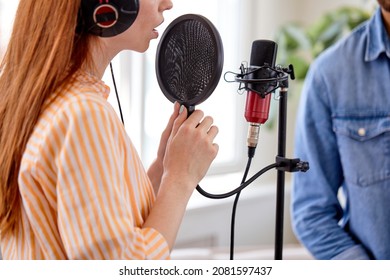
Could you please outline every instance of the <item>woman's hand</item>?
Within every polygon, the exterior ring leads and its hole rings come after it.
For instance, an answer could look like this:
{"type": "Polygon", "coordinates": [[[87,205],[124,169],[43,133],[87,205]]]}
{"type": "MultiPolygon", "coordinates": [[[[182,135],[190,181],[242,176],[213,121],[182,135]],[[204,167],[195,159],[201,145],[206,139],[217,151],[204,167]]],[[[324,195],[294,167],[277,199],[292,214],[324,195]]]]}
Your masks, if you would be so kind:
{"type": "MultiPolygon", "coordinates": [[[[162,172],[162,176],[158,176],[160,184],[157,194],[156,200],[143,226],[154,228],[163,235],[168,243],[170,248],[173,248],[177,233],[183,217],[189,199],[193,191],[199,182],[205,175],[212,162],[215,158],[218,152],[219,146],[213,142],[218,132],[218,128],[213,125],[213,119],[210,117],[204,117],[203,111],[195,110],[187,119],[187,110],[185,109],[179,114],[178,104],[175,104],[175,109],[161,138],[157,159],[152,166],[149,174],[158,175],[162,172]]],[[[153,181],[155,185],[158,180],[153,181]]]]}
{"type": "Polygon", "coordinates": [[[188,176],[192,178],[192,181],[198,183],[205,175],[211,163],[216,157],[219,145],[212,143],[218,132],[217,127],[211,125],[214,123],[211,117],[206,117],[202,120],[204,114],[197,109],[187,120],[187,110],[183,106],[183,110],[179,115],[180,105],[176,102],[174,106],[174,111],[171,116],[165,129],[162,134],[157,154],[157,157],[148,170],[148,175],[157,194],[165,168],[168,176],[178,176],[181,181],[188,176]],[[173,146],[169,149],[172,154],[164,164],[168,141],[173,146]],[[194,172],[187,172],[191,170],[194,172]],[[184,123],[185,125],[181,128],[184,123]]]}
{"type": "Polygon", "coordinates": [[[204,117],[204,113],[199,110],[195,110],[187,119],[187,108],[183,110],[174,121],[171,133],[167,144],[163,162],[164,170],[163,177],[173,181],[182,182],[183,187],[188,187],[191,192],[203,177],[204,177],[212,162],[215,158],[218,152],[219,146],[213,142],[218,133],[218,128],[213,125],[213,119],[209,116],[204,117]]]}

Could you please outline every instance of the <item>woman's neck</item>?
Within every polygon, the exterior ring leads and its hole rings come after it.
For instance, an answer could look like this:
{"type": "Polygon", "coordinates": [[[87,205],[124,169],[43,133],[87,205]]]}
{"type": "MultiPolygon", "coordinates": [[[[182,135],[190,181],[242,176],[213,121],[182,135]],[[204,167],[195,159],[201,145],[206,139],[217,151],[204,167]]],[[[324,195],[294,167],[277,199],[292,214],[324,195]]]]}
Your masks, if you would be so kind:
{"type": "Polygon", "coordinates": [[[118,53],[113,53],[112,49],[105,44],[108,43],[103,40],[98,40],[98,43],[93,44],[91,48],[93,61],[92,65],[85,65],[83,68],[85,71],[99,78],[99,79],[103,79],[102,78],[106,69],[111,61],[116,55],[118,53]]]}

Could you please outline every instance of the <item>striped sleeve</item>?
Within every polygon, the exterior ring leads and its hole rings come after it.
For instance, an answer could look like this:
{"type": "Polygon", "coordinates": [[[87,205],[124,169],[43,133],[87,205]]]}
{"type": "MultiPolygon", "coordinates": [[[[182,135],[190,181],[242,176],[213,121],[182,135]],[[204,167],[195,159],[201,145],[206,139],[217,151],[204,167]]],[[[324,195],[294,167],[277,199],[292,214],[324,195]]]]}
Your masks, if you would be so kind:
{"type": "Polygon", "coordinates": [[[67,105],[63,114],[57,114],[56,127],[52,132],[56,166],[58,170],[57,187],[58,227],[66,253],[70,259],[164,259],[169,258],[169,248],[163,236],[154,229],[141,227],[154,199],[150,190],[150,186],[137,156],[129,145],[123,128],[112,109],[106,101],[93,97],[71,102],[67,105]],[[128,167],[128,162],[133,163],[128,167]]]}

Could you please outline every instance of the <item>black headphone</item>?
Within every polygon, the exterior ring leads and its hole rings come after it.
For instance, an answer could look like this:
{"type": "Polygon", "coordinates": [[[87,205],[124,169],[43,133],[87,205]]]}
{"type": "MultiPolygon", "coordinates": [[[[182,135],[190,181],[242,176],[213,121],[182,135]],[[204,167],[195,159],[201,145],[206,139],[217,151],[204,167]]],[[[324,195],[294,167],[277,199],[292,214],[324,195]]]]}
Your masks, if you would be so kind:
{"type": "Polygon", "coordinates": [[[78,33],[90,33],[102,37],[110,37],[115,36],[127,30],[134,22],[139,12],[139,0],[82,0],[79,12],[77,30],[78,33]]]}

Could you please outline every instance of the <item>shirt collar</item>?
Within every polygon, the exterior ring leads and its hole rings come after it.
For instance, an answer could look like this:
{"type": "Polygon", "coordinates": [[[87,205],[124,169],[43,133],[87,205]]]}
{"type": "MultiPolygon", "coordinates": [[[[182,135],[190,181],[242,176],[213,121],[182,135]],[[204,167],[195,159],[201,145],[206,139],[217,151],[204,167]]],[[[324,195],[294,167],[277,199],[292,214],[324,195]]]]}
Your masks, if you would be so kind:
{"type": "Polygon", "coordinates": [[[373,17],[369,20],[368,25],[367,34],[368,38],[366,52],[365,57],[365,61],[372,61],[378,58],[381,53],[385,53],[390,59],[390,39],[388,35],[382,18],[381,10],[382,9],[378,8],[375,13],[373,17]]]}
{"type": "Polygon", "coordinates": [[[84,83],[90,84],[96,91],[96,93],[103,97],[103,98],[108,99],[110,93],[110,89],[102,80],[98,78],[94,75],[84,71],[81,70],[75,74],[78,76],[76,76],[79,81],[79,82],[84,83]]]}

